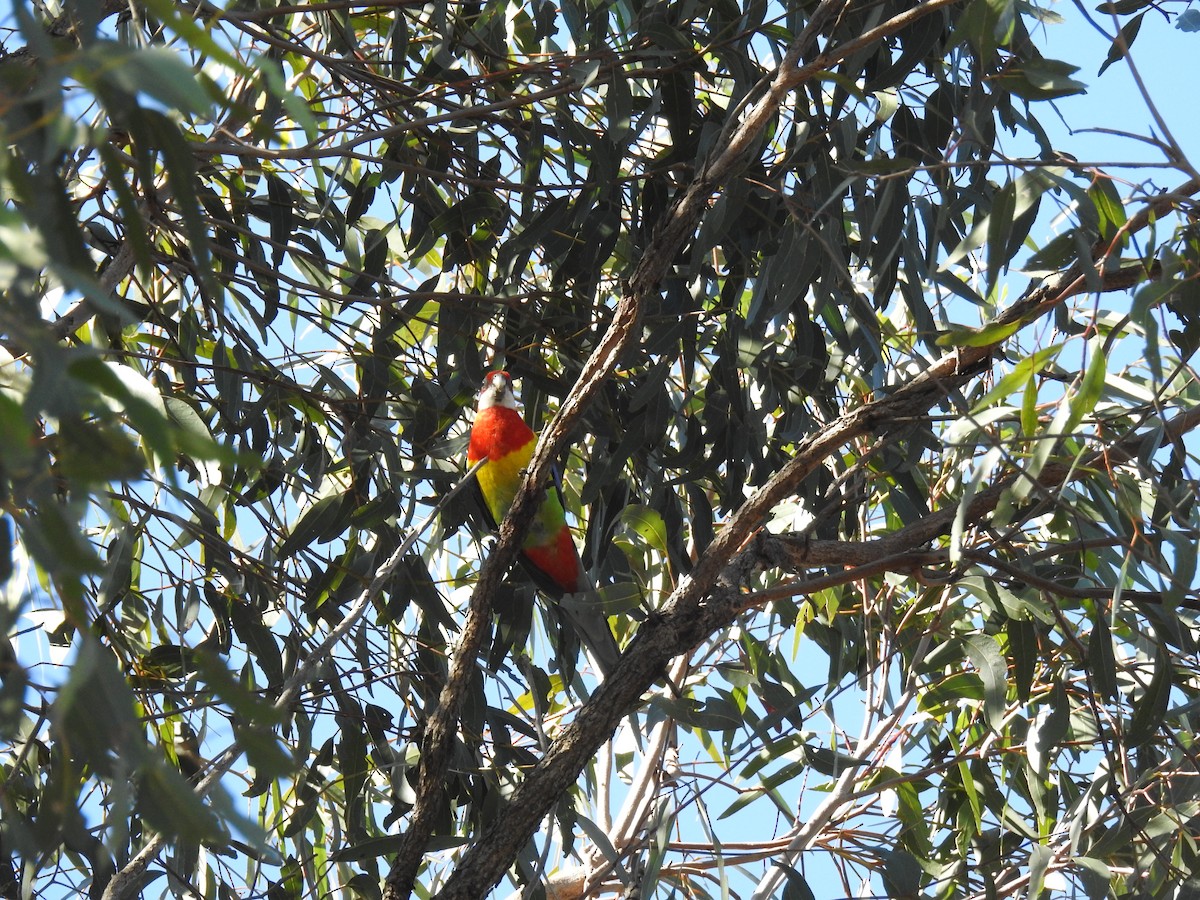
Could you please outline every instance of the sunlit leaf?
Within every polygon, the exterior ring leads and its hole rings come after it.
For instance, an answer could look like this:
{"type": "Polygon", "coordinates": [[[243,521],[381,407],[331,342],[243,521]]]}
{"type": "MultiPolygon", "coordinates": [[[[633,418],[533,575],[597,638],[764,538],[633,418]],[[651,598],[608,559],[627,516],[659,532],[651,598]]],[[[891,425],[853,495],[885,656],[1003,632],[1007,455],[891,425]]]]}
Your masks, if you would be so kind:
{"type": "Polygon", "coordinates": [[[282,5],[74,2],[15,4],[0,41],[0,812],[14,896],[163,893],[207,897],[685,895],[696,900],[741,896],[1183,896],[1197,879],[1191,739],[1199,712],[1195,352],[1200,346],[1200,252],[1188,155],[1184,89],[1163,83],[1142,57],[1192,25],[1192,12],[1131,0],[1102,3],[1099,57],[1054,32],[1086,32],[1081,10],[996,0],[915,4],[617,3],[282,5]],[[570,529],[558,546],[560,581],[490,571],[492,533],[460,473],[496,420],[488,464],[507,482],[524,477],[528,428],[546,430],[554,415],[570,529]],[[1090,87],[1094,110],[1063,102],[1103,62],[1137,62],[1145,101],[1176,133],[1129,115],[1106,74],[1090,87]],[[604,613],[624,655],[613,671],[597,671],[576,653],[571,614],[604,613]],[[522,404],[471,412],[491,368],[520,379],[522,404]],[[1129,148],[1166,149],[1168,161],[1147,175],[1129,148]],[[589,590],[567,593],[580,557],[589,590]]]}

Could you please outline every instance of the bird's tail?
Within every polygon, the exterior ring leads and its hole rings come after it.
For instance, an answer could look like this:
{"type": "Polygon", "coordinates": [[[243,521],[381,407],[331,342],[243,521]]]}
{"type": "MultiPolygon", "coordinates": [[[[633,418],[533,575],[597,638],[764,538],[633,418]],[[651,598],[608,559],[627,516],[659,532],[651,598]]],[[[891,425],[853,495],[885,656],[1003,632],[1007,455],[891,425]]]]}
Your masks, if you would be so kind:
{"type": "Polygon", "coordinates": [[[559,605],[579,637],[581,643],[605,679],[614,671],[620,656],[620,650],[611,631],[598,594],[593,589],[585,592],[564,595],[559,605]]]}

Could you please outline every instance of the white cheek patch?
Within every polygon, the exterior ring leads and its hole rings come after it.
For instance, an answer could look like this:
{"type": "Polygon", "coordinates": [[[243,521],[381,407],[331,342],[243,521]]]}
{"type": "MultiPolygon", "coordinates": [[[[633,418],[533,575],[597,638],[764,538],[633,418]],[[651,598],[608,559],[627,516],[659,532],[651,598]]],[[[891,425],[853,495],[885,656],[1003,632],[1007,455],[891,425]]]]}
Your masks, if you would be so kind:
{"type": "Polygon", "coordinates": [[[509,380],[501,376],[493,376],[488,379],[480,392],[477,407],[479,411],[498,406],[502,406],[514,410],[518,409],[518,404],[509,380]]]}

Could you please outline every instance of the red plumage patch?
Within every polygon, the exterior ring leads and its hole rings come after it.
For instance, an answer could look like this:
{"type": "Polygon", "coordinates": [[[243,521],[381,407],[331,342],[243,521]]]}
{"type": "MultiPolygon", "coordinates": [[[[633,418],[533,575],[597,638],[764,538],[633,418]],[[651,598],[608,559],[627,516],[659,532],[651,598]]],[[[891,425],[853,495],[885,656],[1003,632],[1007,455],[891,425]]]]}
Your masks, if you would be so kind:
{"type": "Polygon", "coordinates": [[[534,566],[550,578],[566,593],[577,593],[584,589],[581,583],[581,563],[569,529],[563,526],[553,544],[537,547],[526,546],[521,550],[534,566]]]}
{"type": "Polygon", "coordinates": [[[535,440],[536,436],[517,411],[503,406],[496,406],[480,411],[476,416],[471,432],[467,461],[472,464],[485,457],[497,460],[535,440]]]}

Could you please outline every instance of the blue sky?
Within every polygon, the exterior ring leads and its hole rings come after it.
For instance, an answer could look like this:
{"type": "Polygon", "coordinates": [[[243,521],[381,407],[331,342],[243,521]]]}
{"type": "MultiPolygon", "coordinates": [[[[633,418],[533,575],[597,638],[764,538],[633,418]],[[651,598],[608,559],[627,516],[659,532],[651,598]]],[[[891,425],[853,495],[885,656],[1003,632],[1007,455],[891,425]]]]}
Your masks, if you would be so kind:
{"type": "MultiPolygon", "coordinates": [[[[1126,62],[1118,61],[1097,77],[1098,70],[1106,58],[1115,28],[1111,16],[1084,5],[1093,22],[1106,32],[1102,35],[1073,3],[1058,3],[1052,8],[1064,17],[1065,23],[1045,29],[1043,53],[1082,67],[1074,77],[1090,85],[1087,93],[1055,102],[1062,118],[1050,114],[1040,116],[1056,144],[1082,161],[1109,160],[1163,162],[1163,153],[1148,144],[1110,134],[1097,133],[1089,129],[1104,128],[1144,135],[1161,134],[1126,62]]],[[[1200,126],[1196,123],[1194,91],[1200,90],[1200,71],[1194,63],[1200,50],[1200,33],[1182,32],[1155,10],[1148,10],[1129,54],[1158,112],[1186,154],[1194,160],[1200,158],[1200,126]]],[[[1183,180],[1183,176],[1161,171],[1151,174],[1159,185],[1173,185],[1183,180]]],[[[1190,3],[1168,2],[1161,5],[1177,13],[1190,3]]],[[[1123,171],[1133,180],[1141,180],[1136,170],[1114,170],[1113,175],[1123,171]]]]}

